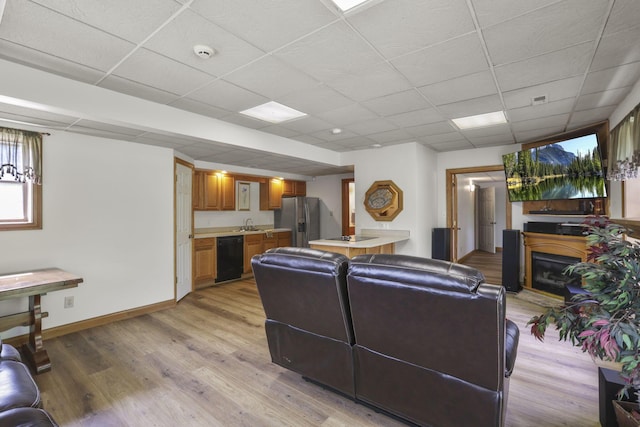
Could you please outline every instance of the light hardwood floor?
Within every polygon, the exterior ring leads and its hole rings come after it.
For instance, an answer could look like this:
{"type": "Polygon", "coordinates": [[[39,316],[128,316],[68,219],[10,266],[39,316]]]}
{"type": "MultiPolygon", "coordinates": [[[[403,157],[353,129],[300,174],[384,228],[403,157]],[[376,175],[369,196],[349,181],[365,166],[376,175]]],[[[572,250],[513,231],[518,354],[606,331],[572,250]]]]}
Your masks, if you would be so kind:
{"type": "MultiPolygon", "coordinates": [[[[125,320],[48,340],[45,344],[53,365],[52,371],[36,377],[45,407],[62,426],[403,426],[399,422],[303,380],[300,376],[271,363],[263,327],[264,315],[253,280],[244,280],[197,291],[189,295],[174,308],[125,320]]],[[[510,383],[506,425],[510,427],[598,426],[597,368],[589,357],[567,343],[557,341],[557,335],[551,334],[545,343],[535,342],[525,326],[528,319],[543,309],[530,301],[546,303],[553,300],[535,295],[529,296],[522,293],[508,296],[508,315],[522,330],[515,370],[510,383]]]]}

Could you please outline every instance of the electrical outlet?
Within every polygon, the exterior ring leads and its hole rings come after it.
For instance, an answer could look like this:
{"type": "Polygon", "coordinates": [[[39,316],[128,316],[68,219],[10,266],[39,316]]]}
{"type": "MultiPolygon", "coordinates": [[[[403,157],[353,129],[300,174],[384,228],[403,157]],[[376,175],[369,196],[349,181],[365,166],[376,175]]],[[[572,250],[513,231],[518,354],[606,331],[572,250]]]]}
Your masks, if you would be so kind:
{"type": "Polygon", "coordinates": [[[74,296],[66,296],[64,299],[64,308],[73,308],[74,306],[74,296]]]}

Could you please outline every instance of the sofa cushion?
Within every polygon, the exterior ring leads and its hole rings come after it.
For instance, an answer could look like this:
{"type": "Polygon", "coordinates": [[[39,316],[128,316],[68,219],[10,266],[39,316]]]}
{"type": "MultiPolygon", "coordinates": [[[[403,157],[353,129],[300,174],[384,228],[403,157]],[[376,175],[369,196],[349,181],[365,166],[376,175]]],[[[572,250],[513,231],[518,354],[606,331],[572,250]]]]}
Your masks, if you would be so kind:
{"type": "Polygon", "coordinates": [[[9,360],[21,361],[21,356],[17,349],[11,345],[3,343],[0,338],[0,359],[9,360]]]}
{"type": "Polygon", "coordinates": [[[0,426],[40,427],[58,427],[58,425],[48,413],[42,409],[28,407],[30,408],[14,408],[0,413],[0,426]]]}
{"type": "Polygon", "coordinates": [[[27,366],[20,362],[12,360],[0,360],[0,411],[21,407],[41,407],[41,399],[39,390],[31,375],[27,366]]]}
{"type": "Polygon", "coordinates": [[[483,273],[472,267],[446,261],[398,254],[368,254],[366,255],[359,255],[352,258],[349,269],[349,274],[369,276],[375,275],[378,279],[396,281],[401,280],[405,285],[428,286],[434,288],[438,288],[449,291],[455,291],[468,293],[473,292],[486,280],[483,273]]]}

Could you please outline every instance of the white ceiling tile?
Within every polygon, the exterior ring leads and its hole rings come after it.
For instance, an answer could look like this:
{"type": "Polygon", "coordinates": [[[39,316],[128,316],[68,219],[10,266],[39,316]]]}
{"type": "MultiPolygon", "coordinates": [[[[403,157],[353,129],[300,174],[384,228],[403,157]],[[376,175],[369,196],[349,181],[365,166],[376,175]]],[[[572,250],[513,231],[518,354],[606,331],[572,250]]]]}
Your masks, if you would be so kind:
{"type": "Polygon", "coordinates": [[[167,104],[179,98],[176,94],[167,92],[141,83],[132,81],[118,76],[110,75],[100,82],[98,86],[140,98],[163,104],[167,104]]]}
{"type": "Polygon", "coordinates": [[[409,90],[369,100],[362,103],[367,108],[383,116],[390,116],[415,110],[427,108],[430,105],[414,90],[409,90]]]}
{"type": "Polygon", "coordinates": [[[605,29],[604,35],[607,36],[620,31],[626,30],[639,25],[640,9],[640,3],[636,0],[616,0],[614,4],[605,29]]]}
{"type": "Polygon", "coordinates": [[[368,120],[374,119],[378,116],[368,109],[359,104],[351,104],[349,105],[321,113],[317,114],[317,117],[335,125],[342,126],[358,123],[368,120]]]}
{"type": "Polygon", "coordinates": [[[385,119],[381,118],[377,118],[375,119],[367,120],[362,122],[351,124],[346,127],[353,132],[360,135],[369,135],[374,134],[380,132],[385,132],[399,128],[396,125],[385,119]]]}
{"type": "Polygon", "coordinates": [[[90,120],[82,119],[69,128],[70,131],[74,131],[78,128],[83,128],[99,130],[103,131],[116,133],[121,135],[134,136],[139,136],[143,135],[146,131],[141,130],[107,124],[90,120]]]}
{"type": "Polygon", "coordinates": [[[134,48],[133,44],[118,38],[31,2],[22,0],[7,2],[0,30],[0,38],[48,54],[96,69],[106,71],[116,64],[120,59],[134,48]],[[25,27],[30,30],[24,32],[25,27]]]}
{"type": "Polygon", "coordinates": [[[188,94],[187,99],[192,99],[230,111],[238,112],[268,102],[269,99],[247,90],[231,84],[225,81],[219,80],[188,94]]]}
{"type": "Polygon", "coordinates": [[[400,142],[405,142],[416,139],[413,136],[403,129],[397,129],[389,131],[385,132],[382,132],[366,136],[370,139],[375,141],[379,143],[400,142]]]}
{"type": "Polygon", "coordinates": [[[256,46],[264,50],[273,50],[301,37],[337,19],[319,0],[281,0],[277,1],[249,0],[240,1],[234,0],[195,0],[190,7],[208,19],[256,46]]]}
{"type": "Polygon", "coordinates": [[[318,86],[319,82],[306,74],[291,67],[274,57],[269,55],[251,63],[240,69],[225,76],[224,80],[228,81],[236,85],[266,96],[272,99],[280,97],[293,92],[312,89],[318,86]]]}
{"type": "Polygon", "coordinates": [[[319,131],[331,129],[333,126],[329,123],[325,121],[312,116],[302,117],[302,118],[290,121],[285,122],[281,125],[286,128],[297,132],[302,133],[312,134],[319,131]]]}
{"type": "Polygon", "coordinates": [[[472,4],[481,27],[487,27],[512,18],[525,14],[553,3],[559,0],[538,0],[534,2],[524,1],[502,0],[471,0],[472,4]]]}
{"type": "Polygon", "coordinates": [[[580,75],[585,72],[591,59],[592,43],[584,43],[566,49],[517,62],[496,67],[495,71],[499,87],[504,91],[514,90],[580,75]]]}
{"type": "Polygon", "coordinates": [[[430,85],[420,87],[419,91],[425,95],[432,104],[436,105],[441,105],[490,95],[497,94],[497,89],[491,72],[488,70],[444,81],[430,85]]]}
{"type": "Polygon", "coordinates": [[[574,112],[571,117],[567,130],[575,129],[589,125],[595,123],[602,121],[603,117],[607,118],[611,116],[616,106],[606,106],[597,108],[574,112]]]}
{"type": "Polygon", "coordinates": [[[386,57],[390,59],[458,36],[475,30],[472,18],[468,8],[464,0],[434,0],[428,1],[400,0],[382,2],[348,18],[349,22],[386,57]]]}
{"type": "Polygon", "coordinates": [[[514,109],[524,107],[531,106],[534,98],[542,96],[546,96],[547,102],[552,102],[568,98],[575,97],[583,80],[583,76],[576,76],[570,78],[553,81],[519,89],[508,91],[503,93],[504,102],[507,109],[514,109]]]}
{"type": "Polygon", "coordinates": [[[640,78],[640,62],[636,62],[615,67],[609,68],[595,72],[590,72],[586,78],[581,93],[585,94],[604,91],[605,90],[631,86],[637,82],[640,78]]]}
{"type": "Polygon", "coordinates": [[[296,136],[300,134],[296,131],[291,130],[280,126],[274,125],[271,126],[267,126],[263,128],[260,129],[261,131],[266,132],[287,138],[291,138],[296,136]]]}
{"type": "Polygon", "coordinates": [[[631,91],[632,87],[613,89],[605,91],[582,95],[578,99],[575,108],[578,111],[603,107],[608,106],[617,106],[631,91]]]}
{"type": "Polygon", "coordinates": [[[379,55],[363,40],[356,34],[343,22],[336,22],[289,45],[274,53],[274,55],[291,65],[296,67],[321,81],[331,81],[345,74],[354,74],[359,70],[363,70],[382,61],[379,55]]]}
{"type": "Polygon", "coordinates": [[[405,130],[412,135],[423,137],[421,136],[447,134],[458,130],[451,122],[447,121],[440,122],[410,127],[406,128],[405,130]]]}
{"type": "Polygon", "coordinates": [[[277,101],[290,107],[308,114],[317,114],[332,110],[339,109],[353,104],[353,101],[329,87],[324,85],[316,85],[315,87],[290,93],[287,95],[277,98],[277,101]]]}
{"type": "Polygon", "coordinates": [[[476,139],[487,137],[493,137],[497,139],[504,138],[508,139],[512,139],[512,135],[511,130],[509,124],[501,124],[497,125],[489,126],[461,131],[460,132],[464,137],[468,139],[472,142],[476,139]]]}
{"type": "Polygon", "coordinates": [[[477,34],[473,33],[397,58],[391,61],[394,66],[415,86],[419,87],[486,70],[488,69],[488,64],[477,34]]]}
{"type": "Polygon", "coordinates": [[[212,105],[203,103],[192,99],[184,98],[180,98],[169,103],[170,106],[213,118],[220,119],[233,113],[232,112],[216,107],[212,105]]]}
{"type": "Polygon", "coordinates": [[[191,11],[187,10],[179,15],[144,44],[145,48],[160,53],[177,61],[213,75],[220,76],[259,58],[264,55],[264,52],[191,11]],[[211,47],[215,51],[213,56],[205,59],[198,57],[193,50],[195,45],[205,45],[211,47]]]}
{"type": "Polygon", "coordinates": [[[419,138],[419,141],[430,144],[441,144],[449,142],[462,141],[469,142],[458,132],[452,132],[450,127],[450,129],[447,133],[432,134],[427,134],[419,138]]]}
{"type": "Polygon", "coordinates": [[[428,143],[430,142],[424,142],[424,144],[439,152],[446,151],[456,151],[476,148],[470,143],[464,139],[460,139],[460,140],[440,142],[428,143]]]}
{"type": "Polygon", "coordinates": [[[30,0],[76,20],[80,20],[92,26],[135,43],[139,43],[173,15],[181,7],[174,0],[147,0],[143,1],[115,0],[104,1],[99,0],[64,1],[56,0],[30,0]]]}
{"type": "Polygon", "coordinates": [[[454,103],[438,106],[439,111],[448,119],[465,117],[479,114],[483,114],[497,111],[501,111],[504,109],[501,101],[499,95],[491,95],[454,103]]]}
{"type": "Polygon", "coordinates": [[[542,139],[546,139],[554,135],[557,135],[565,131],[565,125],[558,125],[556,126],[552,126],[538,127],[534,129],[514,132],[518,143],[524,143],[537,141],[542,139]]]}
{"type": "Polygon", "coordinates": [[[138,49],[121,64],[115,69],[113,74],[164,91],[181,95],[186,94],[212,80],[212,76],[192,68],[168,58],[145,49],[138,49]]]}
{"type": "Polygon", "coordinates": [[[391,116],[387,119],[400,127],[404,128],[443,121],[444,117],[440,112],[433,108],[428,108],[426,109],[416,110],[409,112],[391,116]]]}
{"type": "Polygon", "coordinates": [[[591,66],[592,71],[602,70],[613,66],[627,64],[640,61],[640,43],[637,42],[640,40],[640,25],[602,38],[599,44],[591,66]]]}
{"type": "Polygon", "coordinates": [[[362,101],[410,89],[411,86],[404,76],[399,75],[388,63],[384,62],[370,66],[365,70],[356,70],[351,73],[344,73],[328,81],[328,85],[356,101],[362,101]]]}
{"type": "Polygon", "coordinates": [[[6,118],[28,122],[32,119],[37,119],[38,121],[33,123],[41,124],[60,125],[68,125],[74,123],[78,118],[39,110],[35,111],[29,108],[22,107],[9,104],[0,103],[0,116],[6,118]]]}
{"type": "Polygon", "coordinates": [[[253,118],[252,117],[237,113],[232,113],[222,118],[223,121],[239,125],[247,128],[256,129],[261,129],[271,124],[268,122],[253,118]]]}
{"type": "Polygon", "coordinates": [[[509,110],[509,121],[513,123],[516,122],[529,120],[548,117],[560,115],[565,115],[569,113],[573,110],[576,101],[575,98],[568,98],[566,99],[553,102],[548,102],[544,104],[534,105],[509,110]]]}
{"type": "Polygon", "coordinates": [[[511,123],[511,127],[514,131],[517,134],[524,131],[529,131],[539,129],[561,129],[558,132],[562,131],[566,125],[569,119],[569,113],[564,115],[560,115],[522,121],[511,123]]]}
{"type": "Polygon", "coordinates": [[[342,144],[342,140],[347,140],[355,138],[362,138],[362,137],[352,132],[348,131],[343,131],[337,134],[335,134],[329,130],[324,130],[312,134],[311,136],[313,136],[321,140],[329,142],[337,142],[342,144]]]}
{"type": "Polygon", "coordinates": [[[565,0],[485,29],[483,33],[486,45],[494,65],[516,62],[524,59],[559,50],[585,42],[593,42],[598,35],[604,23],[605,17],[604,13],[608,7],[608,3],[603,1],[565,0]]]}

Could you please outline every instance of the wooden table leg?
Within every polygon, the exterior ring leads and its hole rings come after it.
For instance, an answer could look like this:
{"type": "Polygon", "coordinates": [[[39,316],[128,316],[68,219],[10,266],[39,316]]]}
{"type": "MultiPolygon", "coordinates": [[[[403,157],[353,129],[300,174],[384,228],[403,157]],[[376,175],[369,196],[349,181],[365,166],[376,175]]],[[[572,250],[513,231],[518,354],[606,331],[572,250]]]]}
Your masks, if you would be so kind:
{"type": "Polygon", "coordinates": [[[42,323],[41,294],[29,296],[29,309],[32,316],[28,343],[23,348],[26,358],[33,368],[36,374],[39,374],[51,370],[51,364],[46,350],[44,349],[42,337],[42,323]]]}

